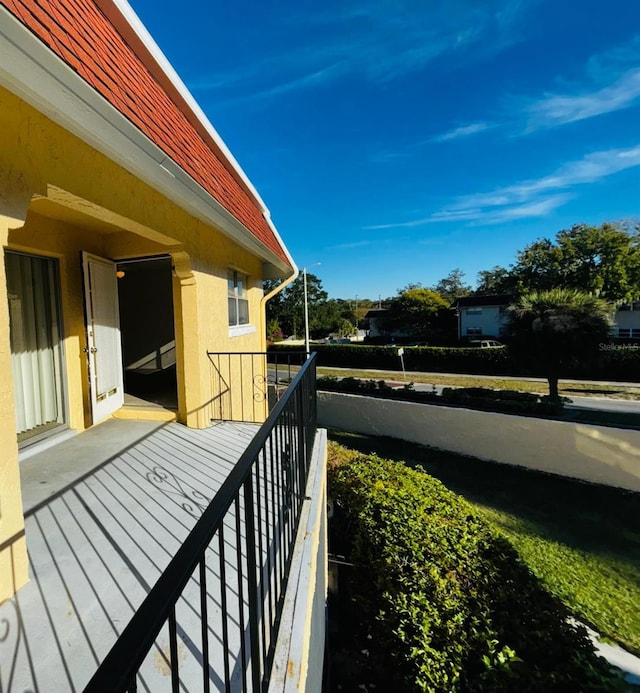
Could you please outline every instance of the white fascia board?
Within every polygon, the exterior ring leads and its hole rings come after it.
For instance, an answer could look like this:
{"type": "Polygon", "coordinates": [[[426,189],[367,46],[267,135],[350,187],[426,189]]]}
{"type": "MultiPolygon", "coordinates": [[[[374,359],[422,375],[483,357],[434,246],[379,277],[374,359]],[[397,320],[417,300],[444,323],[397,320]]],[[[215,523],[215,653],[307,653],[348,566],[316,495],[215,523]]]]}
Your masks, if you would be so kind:
{"type": "Polygon", "coordinates": [[[158,65],[187,104],[200,123],[218,147],[223,155],[258,203],[263,213],[268,216],[269,212],[263,200],[223,140],[171,64],[130,5],[126,0],[111,0],[112,4],[116,7],[144,45],[158,65]]]}
{"type": "MultiPolygon", "coordinates": [[[[183,209],[207,224],[215,226],[232,239],[288,276],[291,270],[284,261],[254,236],[250,231],[134,125],[45,45],[4,7],[0,5],[0,84],[61,126],[155,189],[183,209]]],[[[280,238],[276,235],[285,253],[290,256],[280,238]]],[[[264,216],[272,228],[269,217],[264,216]]]]}

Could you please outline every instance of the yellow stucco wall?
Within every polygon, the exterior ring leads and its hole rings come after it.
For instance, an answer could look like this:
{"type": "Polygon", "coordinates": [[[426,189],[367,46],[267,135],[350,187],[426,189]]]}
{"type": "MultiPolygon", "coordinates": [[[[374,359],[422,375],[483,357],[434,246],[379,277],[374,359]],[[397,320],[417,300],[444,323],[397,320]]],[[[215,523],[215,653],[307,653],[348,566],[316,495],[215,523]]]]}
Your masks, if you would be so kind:
{"type": "MultiPolygon", "coordinates": [[[[0,218],[10,218],[0,239],[5,248],[59,259],[66,384],[69,425],[79,431],[92,424],[88,383],[81,257],[81,250],[115,260],[168,253],[172,256],[178,385],[179,420],[196,427],[208,426],[211,417],[212,377],[207,351],[260,351],[264,349],[262,304],[262,261],[212,227],[206,225],[10,93],[0,87],[0,218]],[[227,311],[227,268],[237,269],[249,276],[250,320],[256,331],[238,337],[230,336],[227,311]]],[[[1,472],[0,485],[0,546],[22,530],[18,462],[9,347],[6,284],[3,267],[0,282],[0,404],[6,414],[0,425],[1,472]]],[[[26,580],[23,539],[16,575],[9,580],[4,552],[0,554],[0,585],[11,584],[9,590],[0,589],[0,599],[26,580]]]]}
{"type": "MultiPolygon", "coordinates": [[[[11,357],[8,325],[9,317],[4,263],[0,263],[0,410],[2,414],[0,418],[0,487],[0,603],[12,594],[28,580],[26,547],[18,462],[13,387],[11,375],[11,357]]],[[[17,222],[5,216],[0,216],[0,241],[6,245],[10,224],[17,222]]]]}

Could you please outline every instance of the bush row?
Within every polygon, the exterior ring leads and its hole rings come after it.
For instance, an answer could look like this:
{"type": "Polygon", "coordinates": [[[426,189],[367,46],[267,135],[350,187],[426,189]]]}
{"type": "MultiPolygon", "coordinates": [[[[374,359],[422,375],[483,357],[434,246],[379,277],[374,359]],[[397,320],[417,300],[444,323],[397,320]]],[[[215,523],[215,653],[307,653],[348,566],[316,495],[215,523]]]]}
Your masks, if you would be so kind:
{"type": "MultiPolygon", "coordinates": [[[[528,371],[511,356],[508,348],[405,347],[403,357],[406,370],[428,372],[446,372],[489,375],[542,376],[546,374],[528,371]]],[[[312,350],[318,354],[318,366],[358,368],[370,368],[388,370],[402,370],[402,365],[396,347],[353,345],[322,345],[312,345],[312,350]]],[[[632,345],[603,345],[593,363],[577,368],[569,369],[563,377],[640,381],[640,349],[632,345]]],[[[273,344],[269,349],[274,355],[286,351],[304,351],[304,347],[293,347],[281,344],[273,344]]]]}
{"type": "Polygon", "coordinates": [[[564,410],[564,399],[553,400],[547,396],[509,390],[495,390],[477,387],[467,388],[444,388],[441,395],[434,392],[414,390],[411,383],[398,388],[393,388],[383,380],[367,380],[350,377],[340,378],[332,376],[325,376],[317,379],[317,390],[339,392],[422,403],[441,404],[451,404],[485,410],[518,414],[561,415],[564,410]]]}
{"type": "Polygon", "coordinates": [[[336,507],[330,533],[351,538],[347,558],[357,564],[360,583],[357,599],[374,628],[369,639],[381,671],[394,673],[393,690],[443,692],[508,691],[619,691],[620,680],[610,675],[607,663],[596,655],[584,629],[570,623],[568,609],[544,589],[508,542],[488,527],[474,512],[469,504],[423,471],[409,469],[403,464],[354,453],[351,459],[329,470],[329,493],[336,507]]]}
{"type": "Polygon", "coordinates": [[[471,388],[444,388],[441,397],[444,402],[479,409],[518,414],[533,414],[559,416],[564,412],[564,403],[570,401],[568,398],[553,399],[548,396],[510,390],[494,390],[485,388],[473,387],[471,388]]]}

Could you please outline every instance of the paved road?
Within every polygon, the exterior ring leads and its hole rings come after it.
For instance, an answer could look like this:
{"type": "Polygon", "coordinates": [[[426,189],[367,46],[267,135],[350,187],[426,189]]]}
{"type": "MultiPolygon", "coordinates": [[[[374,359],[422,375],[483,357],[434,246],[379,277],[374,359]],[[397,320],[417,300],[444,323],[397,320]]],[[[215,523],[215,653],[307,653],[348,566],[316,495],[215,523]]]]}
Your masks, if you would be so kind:
{"type": "Polygon", "coordinates": [[[572,403],[565,406],[569,409],[594,410],[621,413],[631,413],[640,414],[640,401],[626,400],[610,398],[580,397],[571,396],[572,403]]]}
{"type": "MultiPolygon", "coordinates": [[[[567,408],[576,409],[606,411],[621,413],[633,413],[640,414],[640,401],[632,401],[619,399],[571,396],[572,404],[566,404],[567,408]]],[[[434,392],[434,386],[426,384],[414,384],[415,391],[434,392]]],[[[445,386],[441,385],[435,385],[435,391],[440,395],[445,386]]]]}

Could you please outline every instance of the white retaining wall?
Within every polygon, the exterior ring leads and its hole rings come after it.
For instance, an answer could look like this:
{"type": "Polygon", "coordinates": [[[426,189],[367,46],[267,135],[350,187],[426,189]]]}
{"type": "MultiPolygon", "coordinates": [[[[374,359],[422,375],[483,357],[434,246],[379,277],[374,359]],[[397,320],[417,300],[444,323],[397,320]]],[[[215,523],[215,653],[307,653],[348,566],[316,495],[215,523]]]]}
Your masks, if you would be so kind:
{"type": "Polygon", "coordinates": [[[326,471],[327,453],[327,432],[321,429],[317,432],[304,503],[300,520],[276,647],[272,673],[268,689],[268,693],[316,693],[322,690],[326,626],[327,570],[328,563],[326,471]]]}
{"type": "Polygon", "coordinates": [[[388,436],[482,459],[519,466],[640,492],[640,431],[588,425],[433,405],[404,402],[337,393],[318,392],[318,406],[319,426],[379,436],[388,436]]]}

